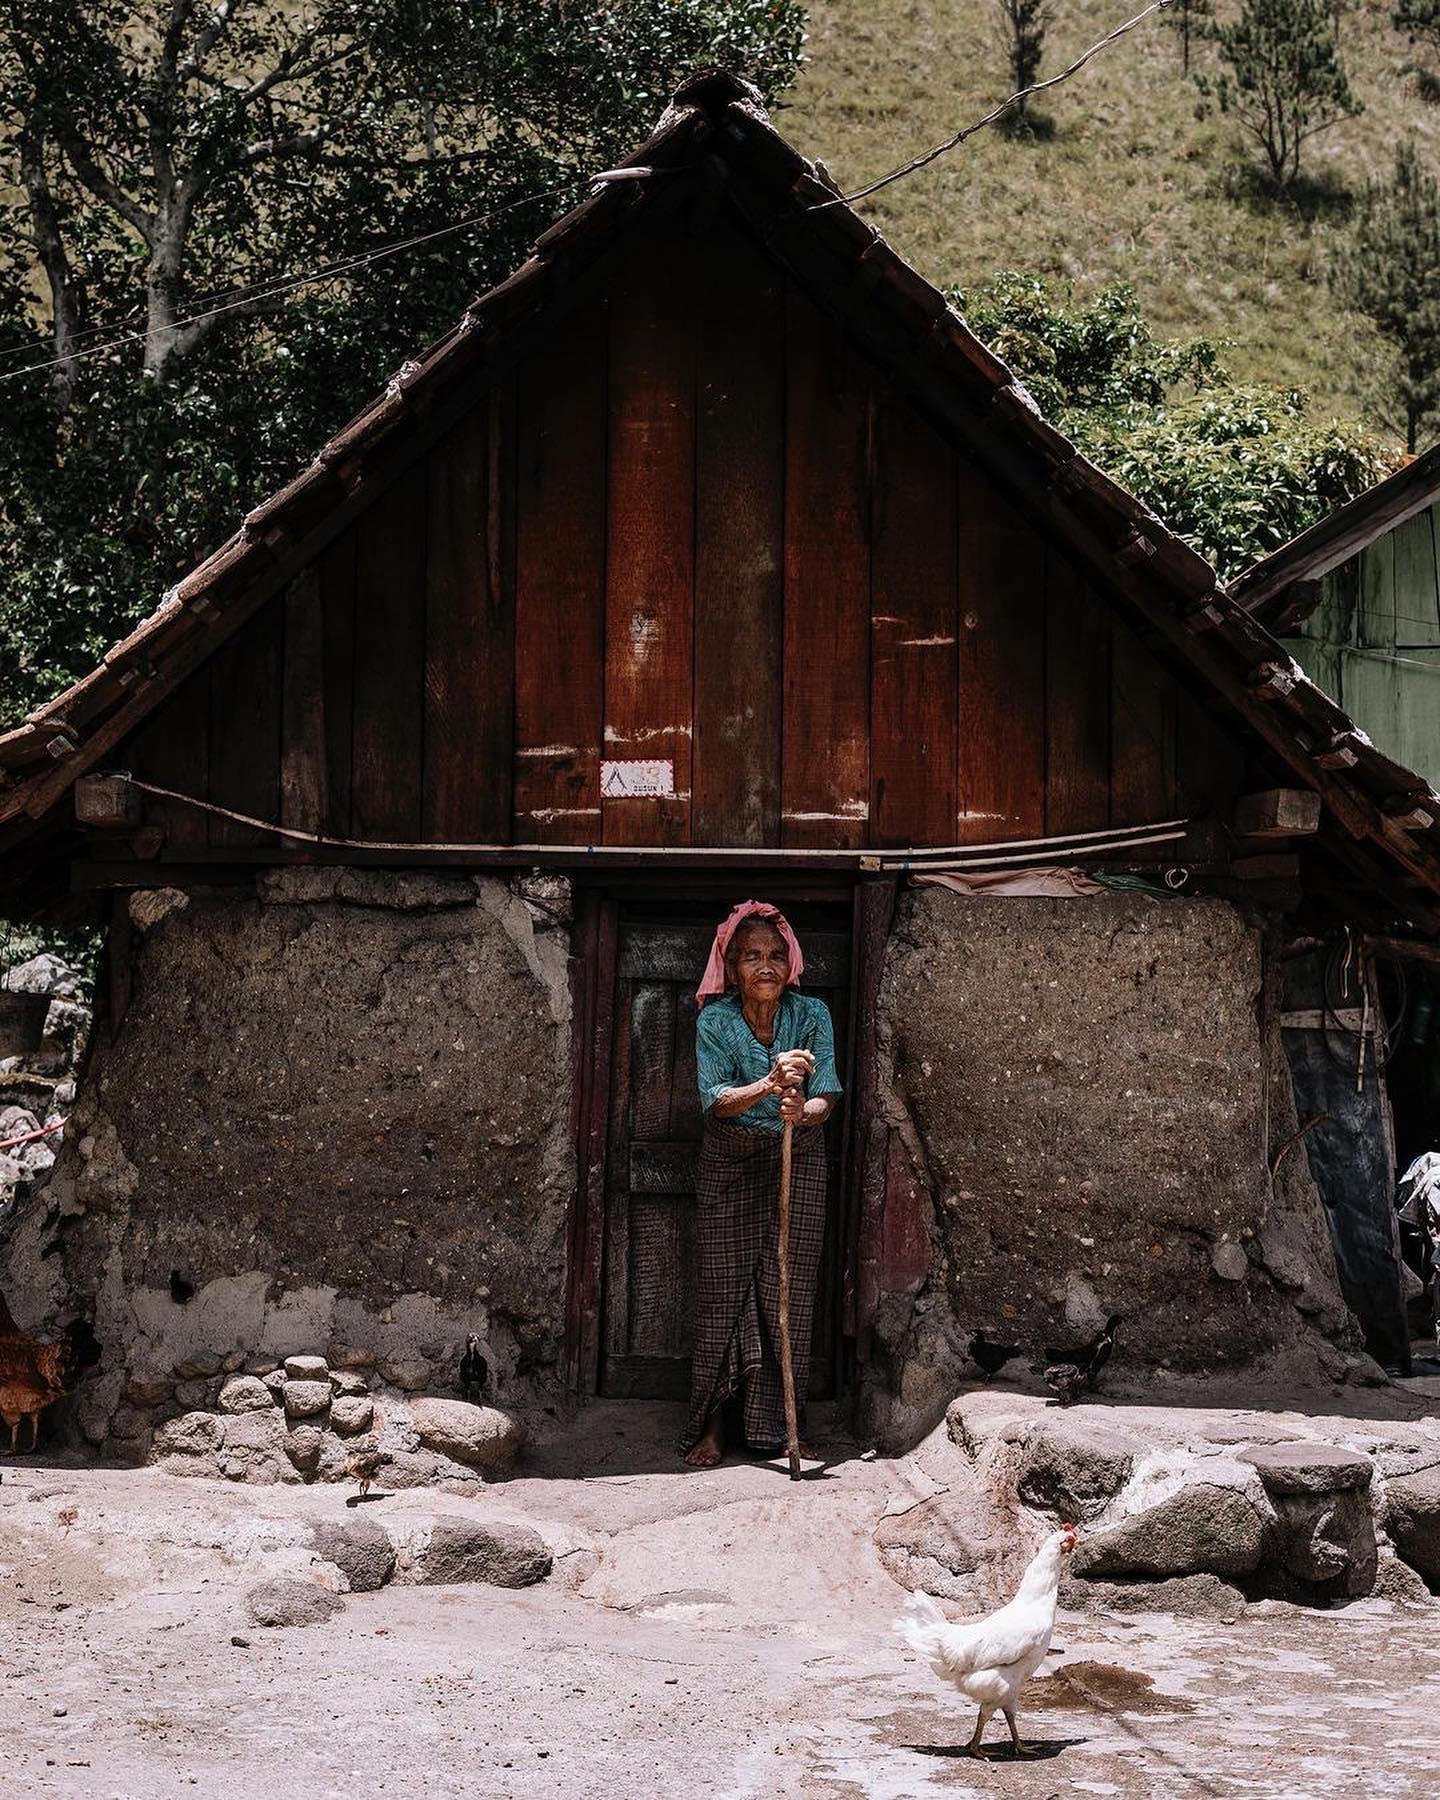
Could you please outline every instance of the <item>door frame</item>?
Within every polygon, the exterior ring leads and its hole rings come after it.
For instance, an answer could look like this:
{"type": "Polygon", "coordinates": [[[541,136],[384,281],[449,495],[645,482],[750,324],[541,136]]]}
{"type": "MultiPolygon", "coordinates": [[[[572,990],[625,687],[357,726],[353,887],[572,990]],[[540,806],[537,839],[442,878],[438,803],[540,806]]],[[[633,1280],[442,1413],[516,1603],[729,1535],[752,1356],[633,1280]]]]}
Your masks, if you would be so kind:
{"type": "MultiPolygon", "coordinates": [[[[570,987],[572,1006],[570,1124],[577,1174],[567,1218],[563,1371],[567,1389],[581,1398],[597,1394],[600,1370],[605,1213],[611,1114],[615,1084],[615,1031],[620,909],[624,900],[683,897],[727,905],[739,886],[756,886],[755,873],[740,860],[729,870],[672,873],[665,881],[640,870],[575,881],[570,987]]],[[[898,885],[895,879],[766,870],[762,884],[783,905],[807,900],[849,901],[852,939],[846,1065],[841,1074],[847,1101],[840,1162],[838,1306],[833,1387],[838,1400],[854,1392],[878,1301],[884,1232],[885,1186],[865,1179],[876,1086],[875,1020],[883,958],[898,885]]]]}

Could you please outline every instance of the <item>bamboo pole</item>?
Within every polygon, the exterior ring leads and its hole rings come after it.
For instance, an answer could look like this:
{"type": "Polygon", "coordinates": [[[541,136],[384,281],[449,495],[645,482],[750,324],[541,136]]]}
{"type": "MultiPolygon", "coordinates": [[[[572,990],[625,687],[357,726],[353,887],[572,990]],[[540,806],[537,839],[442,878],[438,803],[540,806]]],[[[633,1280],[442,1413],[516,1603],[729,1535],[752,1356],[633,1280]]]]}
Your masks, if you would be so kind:
{"type": "Polygon", "coordinates": [[[792,1159],[793,1124],[787,1120],[783,1126],[777,1225],[777,1259],[779,1346],[790,1480],[799,1481],[802,1474],[799,1448],[798,1417],[789,1322],[790,1274],[789,1253],[791,1169],[792,1159]]]}

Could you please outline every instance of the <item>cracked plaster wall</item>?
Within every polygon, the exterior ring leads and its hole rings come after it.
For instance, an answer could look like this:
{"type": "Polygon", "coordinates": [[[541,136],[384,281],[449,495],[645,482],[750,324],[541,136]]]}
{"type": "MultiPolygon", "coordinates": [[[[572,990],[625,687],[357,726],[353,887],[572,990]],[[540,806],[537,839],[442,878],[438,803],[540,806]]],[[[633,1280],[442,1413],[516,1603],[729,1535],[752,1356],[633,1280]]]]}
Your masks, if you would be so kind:
{"type": "Polygon", "coordinates": [[[87,1384],[86,1437],[135,1438],[188,1399],[182,1384],[289,1353],[314,1350],[376,1363],[383,1378],[405,1388],[445,1388],[467,1331],[486,1341],[498,1394],[529,1398],[552,1381],[563,1331],[565,1214],[574,1176],[569,1130],[568,894],[531,904],[503,880],[345,869],[270,872],[251,899],[192,898],[167,890],[137,895],[133,997],[116,1045],[99,1049],[86,1072],[63,1154],[49,1187],[0,1248],[0,1275],[24,1324],[36,1326],[91,1309],[106,1356],[102,1379],[87,1384]],[[172,1268],[196,1289],[184,1306],[170,1296],[172,1268]],[[59,1229],[61,1252],[41,1259],[59,1229]]]}
{"type": "MultiPolygon", "coordinates": [[[[917,1186],[929,1241],[929,1276],[882,1296],[866,1411],[883,1438],[912,1441],[929,1429],[966,1374],[968,1337],[982,1323],[1038,1358],[1046,1341],[1082,1339],[1113,1310],[1125,1314],[1122,1359],[1184,1371],[1236,1364],[1308,1340],[1323,1369],[1342,1360],[1321,1333],[1353,1342],[1353,1327],[1340,1296],[1323,1215],[1302,1150],[1289,1154],[1272,1184],[1267,1158],[1295,1129],[1294,1103],[1274,1021],[1274,982],[1261,934],[1221,900],[1166,900],[1121,893],[1081,900],[965,898],[931,887],[903,895],[888,950],[880,1007],[880,1118],[902,1144],[906,1177],[917,1186]]],[[[866,1180],[884,1164],[871,1147],[866,1180]]]]}

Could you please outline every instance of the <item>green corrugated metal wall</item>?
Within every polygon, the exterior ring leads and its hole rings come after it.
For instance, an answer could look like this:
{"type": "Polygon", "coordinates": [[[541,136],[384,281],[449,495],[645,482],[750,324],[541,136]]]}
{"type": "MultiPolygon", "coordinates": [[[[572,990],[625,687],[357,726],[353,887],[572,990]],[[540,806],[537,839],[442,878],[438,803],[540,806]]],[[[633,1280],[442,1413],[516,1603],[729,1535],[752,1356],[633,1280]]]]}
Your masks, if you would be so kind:
{"type": "Polygon", "coordinates": [[[1283,641],[1307,674],[1344,707],[1379,748],[1440,786],[1440,557],[1440,507],[1438,503],[1401,524],[1324,578],[1322,599],[1296,635],[1283,641]]]}

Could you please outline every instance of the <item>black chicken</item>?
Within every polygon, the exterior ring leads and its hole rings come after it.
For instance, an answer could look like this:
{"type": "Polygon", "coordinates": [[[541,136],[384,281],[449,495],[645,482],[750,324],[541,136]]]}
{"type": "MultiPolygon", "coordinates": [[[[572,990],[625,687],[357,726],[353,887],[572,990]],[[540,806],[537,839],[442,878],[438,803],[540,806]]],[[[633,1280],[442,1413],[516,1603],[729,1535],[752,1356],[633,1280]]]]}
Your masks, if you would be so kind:
{"type": "Polygon", "coordinates": [[[993,1342],[988,1338],[984,1328],[977,1328],[970,1342],[969,1355],[981,1369],[987,1381],[1000,1372],[1006,1364],[1020,1353],[1019,1345],[1005,1345],[993,1342]]]}
{"type": "Polygon", "coordinates": [[[467,1338],[465,1348],[459,1363],[459,1383],[462,1396],[467,1401],[478,1402],[483,1395],[489,1379],[489,1367],[478,1336],[472,1333],[467,1338]]]}
{"type": "MultiPolygon", "coordinates": [[[[1096,1388],[1099,1374],[1110,1358],[1114,1348],[1116,1334],[1123,1321],[1123,1315],[1111,1315],[1103,1328],[1086,1345],[1065,1347],[1045,1346],[1046,1365],[1076,1368],[1083,1375],[1085,1386],[1092,1390],[1096,1388]]],[[[1048,1382],[1050,1370],[1047,1366],[1046,1378],[1048,1382]]]]}

